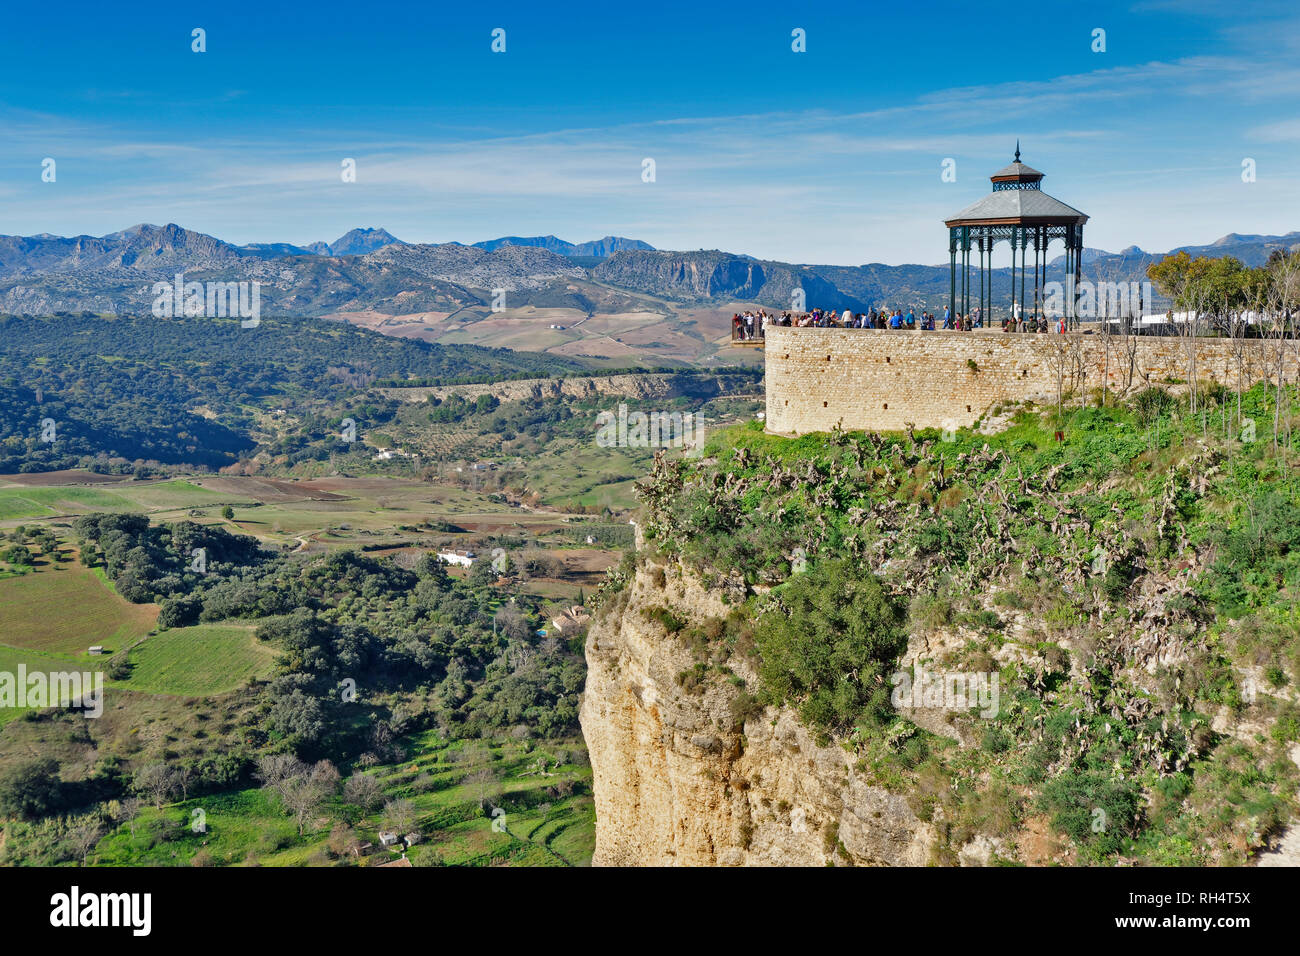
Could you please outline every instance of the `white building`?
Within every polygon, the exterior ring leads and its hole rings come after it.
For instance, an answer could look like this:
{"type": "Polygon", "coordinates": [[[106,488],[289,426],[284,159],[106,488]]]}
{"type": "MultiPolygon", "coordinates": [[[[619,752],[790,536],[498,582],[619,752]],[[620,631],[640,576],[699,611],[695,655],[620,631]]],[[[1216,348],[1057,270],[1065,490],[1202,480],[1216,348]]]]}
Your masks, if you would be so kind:
{"type": "Polygon", "coordinates": [[[438,557],[446,563],[467,567],[471,566],[476,558],[474,552],[454,550],[450,551],[439,552],[438,557]]]}

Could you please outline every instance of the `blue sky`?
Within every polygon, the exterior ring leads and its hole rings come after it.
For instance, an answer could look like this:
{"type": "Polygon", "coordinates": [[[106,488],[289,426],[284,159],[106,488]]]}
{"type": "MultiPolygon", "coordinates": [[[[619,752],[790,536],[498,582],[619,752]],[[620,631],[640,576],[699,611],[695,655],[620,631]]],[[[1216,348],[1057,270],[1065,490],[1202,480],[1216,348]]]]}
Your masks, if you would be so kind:
{"type": "Polygon", "coordinates": [[[693,3],[413,4],[321,1],[310,5],[259,3],[24,4],[7,9],[0,44],[0,234],[103,234],[139,222],[175,222],[234,242],[331,240],[353,226],[384,226],[403,240],[431,242],[552,233],[576,242],[614,233],[644,239],[661,248],[719,248],[801,263],[940,262],[947,258],[943,218],[982,196],[1020,138],[1024,160],[1047,173],[1044,189],[1091,215],[1086,243],[1115,251],[1133,242],[1149,250],[1210,241],[1227,232],[1280,233],[1300,228],[1300,15],[1282,3],[1145,2],[1120,4],[1032,3],[999,17],[1006,4],[693,3]],[[207,30],[207,53],[190,52],[193,27],[207,30]],[[340,181],[341,159],[356,159],[357,182],[340,181]],[[506,53],[491,53],[491,30],[506,29],[506,53]],[[806,30],[807,53],[791,52],[792,29],[806,30]],[[56,159],[57,181],[41,182],[43,158],[56,159]],[[957,182],[941,182],[943,159],[956,160],[957,182]],[[655,160],[656,182],[641,182],[642,160],[655,160]],[[1241,182],[1245,158],[1256,160],[1256,182],[1241,182]],[[1106,52],[1091,51],[1095,28],[1106,30],[1106,52]]]}

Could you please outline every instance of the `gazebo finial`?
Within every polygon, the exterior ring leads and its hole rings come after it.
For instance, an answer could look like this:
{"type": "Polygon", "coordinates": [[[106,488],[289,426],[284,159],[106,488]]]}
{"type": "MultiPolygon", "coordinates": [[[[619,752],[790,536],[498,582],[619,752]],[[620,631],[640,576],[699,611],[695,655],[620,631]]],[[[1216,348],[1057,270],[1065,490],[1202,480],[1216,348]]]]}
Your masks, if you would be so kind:
{"type": "Polygon", "coordinates": [[[1019,163],[1020,159],[1020,148],[1018,138],[1016,142],[1016,147],[1014,161],[1019,163]]]}

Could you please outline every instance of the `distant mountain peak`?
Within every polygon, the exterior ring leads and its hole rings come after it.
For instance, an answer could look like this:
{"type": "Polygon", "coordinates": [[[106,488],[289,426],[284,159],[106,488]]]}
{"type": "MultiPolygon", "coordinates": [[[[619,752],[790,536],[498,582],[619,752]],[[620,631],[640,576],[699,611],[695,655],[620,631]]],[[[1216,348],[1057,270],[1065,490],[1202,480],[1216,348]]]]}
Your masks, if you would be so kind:
{"type": "Polygon", "coordinates": [[[607,258],[618,252],[629,250],[640,250],[653,251],[653,247],[644,241],[615,236],[606,236],[601,239],[577,244],[569,242],[549,234],[545,236],[527,237],[509,236],[473,243],[474,247],[490,251],[494,251],[507,245],[543,248],[560,255],[569,256],[607,258]]]}
{"type": "MultiPolygon", "coordinates": [[[[350,255],[364,255],[389,245],[402,244],[402,241],[393,236],[382,227],[361,227],[350,230],[334,242],[327,245],[329,255],[335,256],[350,255]]],[[[314,242],[311,246],[319,246],[314,242]]]]}

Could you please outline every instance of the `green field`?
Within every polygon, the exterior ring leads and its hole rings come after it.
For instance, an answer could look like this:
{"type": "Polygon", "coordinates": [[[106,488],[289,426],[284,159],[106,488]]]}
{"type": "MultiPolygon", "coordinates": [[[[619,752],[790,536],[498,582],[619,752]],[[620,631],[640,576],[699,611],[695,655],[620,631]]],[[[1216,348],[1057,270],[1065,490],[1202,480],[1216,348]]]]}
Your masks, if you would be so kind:
{"type": "Polygon", "coordinates": [[[14,489],[2,489],[0,493],[0,520],[19,519],[30,517],[43,517],[53,515],[52,510],[26,496],[20,494],[14,489]]]}
{"type": "Polygon", "coordinates": [[[131,674],[122,686],[139,692],[188,696],[204,696],[224,693],[269,673],[274,654],[273,649],[256,641],[253,626],[223,624],[219,625],[201,625],[167,630],[147,638],[130,651],[131,674]]]}
{"type": "Polygon", "coordinates": [[[157,605],[133,605],[116,595],[94,571],[77,564],[52,566],[47,563],[30,574],[0,580],[0,643],[19,648],[58,653],[83,653],[91,645],[103,645],[110,652],[118,650],[151,631],[157,616],[157,605]]]}
{"type": "Polygon", "coordinates": [[[202,507],[224,502],[229,496],[203,488],[186,480],[178,479],[163,482],[127,483],[119,486],[120,495],[134,503],[137,510],[202,507]]]}
{"type": "Polygon", "coordinates": [[[94,488],[51,486],[23,486],[0,488],[0,520],[27,517],[43,517],[63,513],[77,514],[92,511],[127,511],[133,507],[132,502],[123,496],[94,488]]]}

